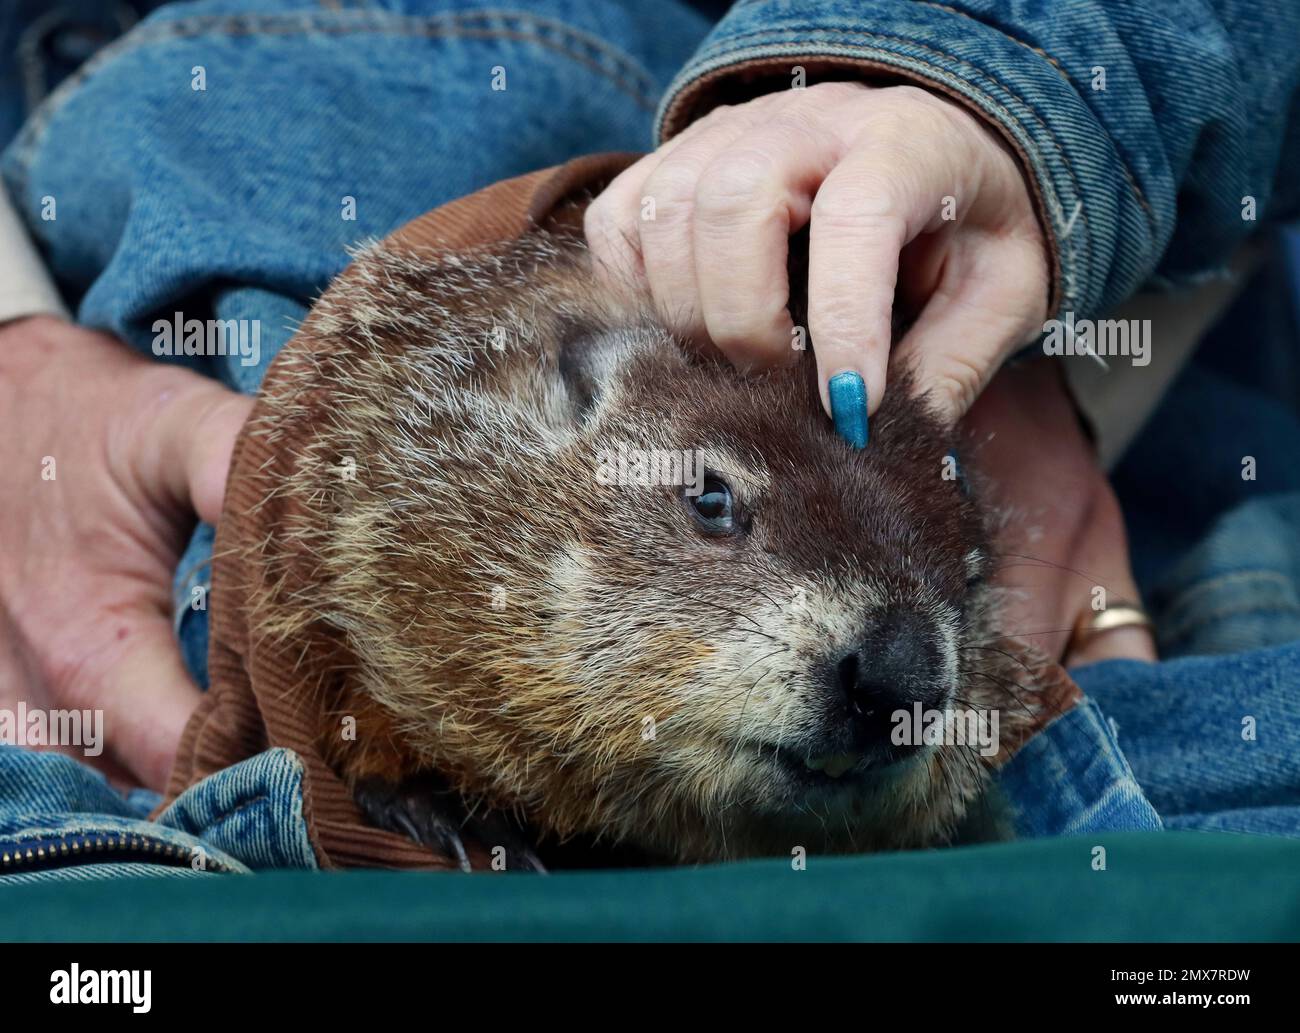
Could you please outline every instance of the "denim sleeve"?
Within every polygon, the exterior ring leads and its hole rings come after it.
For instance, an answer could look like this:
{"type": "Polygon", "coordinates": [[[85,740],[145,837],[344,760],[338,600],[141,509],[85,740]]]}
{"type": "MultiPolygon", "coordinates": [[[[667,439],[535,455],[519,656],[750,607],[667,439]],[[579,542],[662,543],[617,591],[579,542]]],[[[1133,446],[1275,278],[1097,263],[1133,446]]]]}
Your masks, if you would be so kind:
{"type": "Polygon", "coordinates": [[[1016,833],[1023,838],[1132,830],[1158,830],[1163,827],[1160,818],[1140,788],[1117,741],[1114,727],[1092,700],[1086,698],[1027,741],[997,775],[1002,794],[1012,806],[1016,833]]]}
{"type": "Polygon", "coordinates": [[[1281,220],[1300,212],[1300,177],[1284,172],[1300,163],[1300,106],[1295,102],[1300,69],[1300,5],[1293,0],[1078,0],[1057,3],[1035,0],[741,0],[719,23],[671,85],[659,109],[657,133],[666,139],[716,105],[792,85],[795,66],[806,66],[807,82],[851,76],[903,78],[966,102],[1000,129],[1028,167],[1053,252],[1054,312],[1084,315],[1122,301],[1143,285],[1190,284],[1220,274],[1234,248],[1265,218],[1281,220]]]}

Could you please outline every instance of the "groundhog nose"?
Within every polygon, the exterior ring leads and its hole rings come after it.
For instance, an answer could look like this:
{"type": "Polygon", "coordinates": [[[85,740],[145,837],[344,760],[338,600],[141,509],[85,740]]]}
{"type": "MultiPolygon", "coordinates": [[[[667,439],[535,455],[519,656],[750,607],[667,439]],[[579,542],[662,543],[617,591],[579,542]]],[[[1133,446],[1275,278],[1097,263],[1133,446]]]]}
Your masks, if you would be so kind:
{"type": "Polygon", "coordinates": [[[890,610],[874,621],[860,644],[839,661],[836,671],[838,686],[848,704],[849,715],[867,740],[888,737],[893,714],[899,709],[910,709],[917,701],[927,708],[940,706],[944,698],[937,630],[930,621],[913,610],[890,610]]]}

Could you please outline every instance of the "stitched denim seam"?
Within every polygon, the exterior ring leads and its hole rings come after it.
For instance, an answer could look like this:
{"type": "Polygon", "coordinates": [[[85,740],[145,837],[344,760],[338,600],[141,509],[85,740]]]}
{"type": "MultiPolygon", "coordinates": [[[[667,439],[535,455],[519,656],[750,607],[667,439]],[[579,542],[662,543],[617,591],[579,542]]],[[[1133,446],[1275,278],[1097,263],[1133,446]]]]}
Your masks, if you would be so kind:
{"type": "MultiPolygon", "coordinates": [[[[942,75],[952,75],[951,71],[931,61],[889,49],[883,43],[896,43],[913,47],[950,60],[960,67],[970,69],[995,83],[1025,108],[1057,149],[1063,150],[1054,130],[1046,123],[1035,105],[1027,101],[996,75],[957,56],[908,38],[817,27],[794,27],[794,29],[851,38],[873,37],[883,42],[877,47],[856,43],[830,45],[863,52],[863,56],[896,66],[897,60],[911,60],[942,75]]],[[[716,56],[705,59],[702,51],[695,60],[710,67],[702,69],[668,93],[660,103],[655,135],[662,131],[663,116],[675,100],[693,83],[704,75],[756,57],[773,56],[772,48],[813,57],[819,56],[830,57],[849,56],[830,51],[815,51],[812,43],[787,43],[782,40],[771,40],[761,53],[752,53],[757,48],[751,45],[751,53],[717,50],[716,56]]],[[[1070,279],[1065,272],[1066,262],[1077,263],[1080,249],[1068,241],[1072,238],[1055,231],[1055,242],[1062,256],[1062,307],[1076,295],[1069,288],[1070,279]]],[[[964,79],[964,85],[985,101],[1009,123],[1023,128],[1023,121],[984,89],[969,79],[964,79]]],[[[1045,174],[1049,209],[1054,201],[1058,212],[1050,212],[1054,220],[1064,221],[1064,212],[1050,174],[1045,174]]],[[[1076,198],[1082,192],[1072,166],[1066,161],[1062,166],[1076,198]]],[[[743,38],[770,36],[770,29],[729,36],[727,43],[743,38]]],[[[1091,221],[1082,208],[1078,215],[1086,231],[1091,221]]],[[[1092,273],[1092,253],[1087,253],[1088,273],[1092,273]]]]}
{"type": "Polygon", "coordinates": [[[1228,572],[1197,581],[1191,585],[1177,591],[1166,608],[1171,609],[1184,604],[1188,601],[1219,590],[1235,583],[1267,582],[1285,588],[1293,588],[1294,584],[1293,579],[1275,570],[1266,569],[1242,570],[1228,572]]]}
{"type": "MultiPolygon", "coordinates": [[[[272,748],[273,752],[282,751],[291,758],[293,786],[289,795],[292,813],[287,820],[288,828],[302,827],[302,832],[294,837],[294,848],[304,847],[317,867],[319,867],[315,846],[307,829],[303,809],[307,786],[301,760],[294,751],[282,748],[272,748]]],[[[201,822],[201,828],[190,835],[205,841],[223,825],[254,805],[266,803],[274,804],[274,795],[260,789],[255,795],[242,800],[232,808],[225,808],[210,818],[201,822]]],[[[277,823],[277,828],[283,827],[284,823],[277,823]]],[[[163,827],[172,828],[176,826],[167,825],[163,827]]],[[[168,813],[174,808],[168,807],[168,813]]]]}
{"type": "MultiPolygon", "coordinates": [[[[231,808],[225,808],[202,823],[205,830],[228,820],[249,807],[266,801],[270,798],[267,793],[259,791],[256,795],[241,801],[231,808]]],[[[197,837],[197,833],[188,833],[197,837]]],[[[173,808],[167,807],[168,812],[173,808]]]]}
{"type": "Polygon", "coordinates": [[[1205,612],[1194,611],[1191,615],[1180,618],[1173,615],[1175,611],[1188,609],[1200,597],[1233,582],[1263,581],[1289,588],[1293,585],[1290,579],[1274,571],[1239,571],[1221,575],[1199,583],[1180,593],[1163,609],[1165,614],[1161,636],[1162,640],[1176,640],[1212,621],[1226,617],[1257,613],[1300,613],[1300,607],[1294,603],[1287,604],[1280,600],[1267,604],[1263,604],[1249,599],[1242,604],[1229,604],[1215,607],[1205,612]]]}
{"type": "Polygon", "coordinates": [[[1176,623],[1172,628],[1162,631],[1159,637],[1162,642],[1173,642],[1181,640],[1197,630],[1214,621],[1229,617],[1270,614],[1286,614],[1293,615],[1300,614],[1300,607],[1276,605],[1247,604],[1240,606],[1229,606],[1198,615],[1185,621],[1176,623]]]}
{"type": "Polygon", "coordinates": [[[321,34],[337,36],[371,34],[433,39],[509,39],[538,45],[562,55],[608,79],[644,110],[655,110],[655,80],[641,64],[598,37],[557,20],[505,8],[494,8],[425,17],[353,10],[277,14],[205,15],[161,20],[140,26],[102,49],[68,77],[41,103],[11,147],[22,181],[18,194],[25,194],[27,173],[48,124],[86,80],[115,59],[156,43],[212,36],[243,38],[321,34]],[[578,51],[585,46],[600,59],[610,62],[610,67],[578,51]],[[501,22],[530,27],[527,31],[492,24],[501,22]]]}

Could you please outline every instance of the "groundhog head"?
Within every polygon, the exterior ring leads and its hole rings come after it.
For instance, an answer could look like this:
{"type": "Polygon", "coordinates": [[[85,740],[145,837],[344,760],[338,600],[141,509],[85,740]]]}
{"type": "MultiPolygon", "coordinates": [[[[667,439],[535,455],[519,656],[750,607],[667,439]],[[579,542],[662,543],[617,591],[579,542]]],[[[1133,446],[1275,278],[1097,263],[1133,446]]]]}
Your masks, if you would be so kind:
{"type": "Polygon", "coordinates": [[[309,605],[349,653],[332,712],[363,712],[359,747],[331,745],[332,760],[351,779],[436,772],[471,805],[515,814],[545,837],[590,836],[678,860],[932,844],[950,839],[979,790],[993,749],[979,740],[923,742],[920,715],[966,709],[985,722],[1015,691],[995,666],[984,578],[991,565],[985,520],[959,468],[954,439],[897,378],[860,451],[838,437],[818,402],[810,356],[788,368],[751,377],[671,336],[633,290],[595,283],[586,252],[576,240],[537,233],[517,243],[453,257],[372,247],[319,303],[312,324],[325,346],[303,377],[330,399],[287,489],[307,500],[292,540],[317,565],[309,605]]]}

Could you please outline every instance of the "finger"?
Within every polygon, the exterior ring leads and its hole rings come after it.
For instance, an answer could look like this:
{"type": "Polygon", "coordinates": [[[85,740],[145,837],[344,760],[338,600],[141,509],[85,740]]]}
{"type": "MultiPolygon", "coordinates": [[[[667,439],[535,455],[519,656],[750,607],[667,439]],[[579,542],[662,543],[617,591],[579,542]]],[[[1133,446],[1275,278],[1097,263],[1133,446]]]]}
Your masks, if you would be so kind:
{"type": "Polygon", "coordinates": [[[253,400],[200,377],[186,373],[180,378],[175,370],[149,371],[157,388],[146,392],[153,399],[151,420],[133,423],[127,447],[137,487],[150,499],[197,513],[204,520],[214,524],[220,515],[228,470],[235,441],[252,408],[253,400]]]}
{"type": "Polygon", "coordinates": [[[1153,663],[1158,660],[1153,634],[1149,628],[1137,626],[1116,628],[1092,637],[1070,651],[1063,661],[1063,666],[1070,668],[1079,667],[1109,659],[1130,659],[1153,663]]]}
{"type": "Polygon", "coordinates": [[[156,790],[164,790],[184,728],[202,696],[185,668],[168,618],[151,614],[127,630],[131,637],[125,644],[120,661],[107,672],[102,695],[104,714],[104,737],[109,750],[145,785],[156,790]]]}
{"type": "Polygon", "coordinates": [[[859,376],[866,395],[866,413],[874,413],[882,398],[891,343],[894,297],[902,248],[934,221],[938,222],[941,197],[961,187],[942,159],[924,160],[896,139],[906,128],[890,120],[878,133],[866,132],[867,145],[858,147],[829,174],[817,193],[811,212],[809,272],[809,327],[817,360],[823,405],[835,417],[827,386],[831,378],[859,376]]]}
{"type": "Polygon", "coordinates": [[[716,156],[700,175],[694,201],[693,248],[701,314],[709,337],[739,368],[763,368],[797,361],[800,352],[794,348],[794,327],[789,313],[788,238],[807,223],[814,193],[844,155],[839,136],[819,129],[808,117],[788,113],[752,130],[716,156]]]}
{"type": "Polygon", "coordinates": [[[643,157],[619,174],[588,206],[584,214],[584,231],[596,276],[603,282],[625,283],[639,281],[645,274],[641,256],[639,225],[645,181],[663,159],[663,152],[657,151],[643,157]]]}
{"type": "Polygon", "coordinates": [[[944,420],[952,424],[965,413],[1007,356],[1034,338],[1040,330],[1045,311],[1046,281],[1035,243],[1013,239],[993,239],[986,234],[958,231],[954,236],[940,279],[912,326],[893,351],[892,365],[914,371],[914,387],[926,393],[944,420]]]}
{"type": "MultiPolygon", "coordinates": [[[[1086,591],[1076,591],[1075,596],[1080,602],[1074,621],[1077,626],[1116,604],[1140,605],[1140,593],[1132,572],[1126,533],[1118,500],[1108,485],[1098,496],[1088,515],[1084,537],[1078,546],[1077,563],[1091,583],[1082,586],[1086,591]]],[[[1153,634],[1148,627],[1128,626],[1093,634],[1084,633],[1071,642],[1062,663],[1071,667],[1112,658],[1127,658],[1154,662],[1157,658],[1153,634]]]]}
{"type": "Polygon", "coordinates": [[[638,282],[644,278],[644,265],[642,261],[640,223],[653,209],[647,202],[645,185],[652,172],[674,151],[706,130],[729,117],[734,108],[723,104],[651,153],[644,156],[620,173],[588,206],[584,214],[584,234],[593,259],[593,267],[598,278],[607,282],[638,282]]]}
{"type": "Polygon", "coordinates": [[[696,202],[704,175],[715,159],[731,150],[757,119],[757,112],[737,109],[730,118],[703,129],[669,153],[650,175],[644,186],[645,199],[652,217],[643,219],[639,225],[642,257],[646,279],[660,316],[671,330],[691,340],[708,340],[710,336],[704,317],[699,291],[700,257],[705,263],[713,261],[707,253],[697,257],[693,229],[696,217],[696,202]]]}

